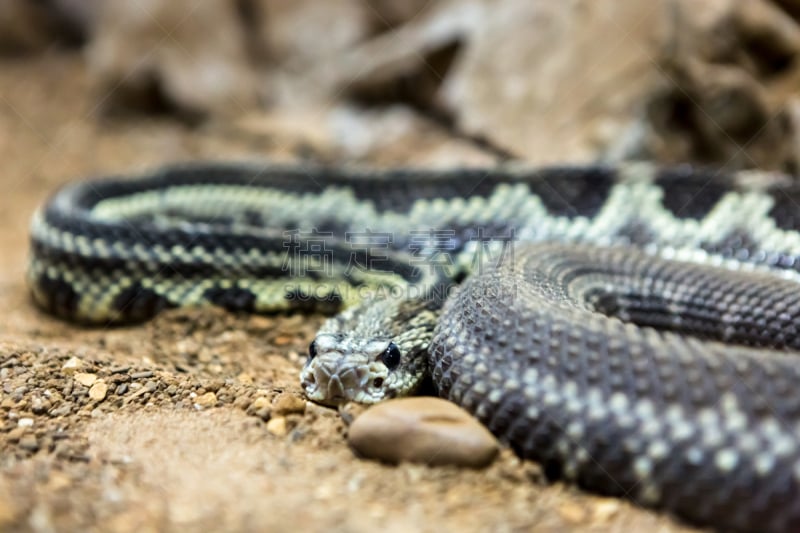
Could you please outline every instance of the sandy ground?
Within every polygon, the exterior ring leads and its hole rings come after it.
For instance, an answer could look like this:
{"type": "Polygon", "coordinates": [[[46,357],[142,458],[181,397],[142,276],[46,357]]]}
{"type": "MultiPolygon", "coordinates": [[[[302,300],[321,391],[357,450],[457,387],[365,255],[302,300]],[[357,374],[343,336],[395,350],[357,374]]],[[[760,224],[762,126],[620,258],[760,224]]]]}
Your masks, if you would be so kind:
{"type": "Polygon", "coordinates": [[[621,501],[591,496],[571,486],[546,483],[536,465],[519,461],[506,451],[494,465],[482,471],[402,465],[382,465],[356,458],[345,443],[346,425],[336,411],[303,402],[297,381],[306,347],[322,317],[268,317],[234,316],[214,311],[172,312],[144,325],[110,330],[77,328],[41,314],[30,304],[23,277],[27,245],[27,223],[35,207],[58,185],[84,175],[139,170],[167,161],[265,156],[290,159],[303,149],[278,139],[234,134],[220,125],[191,130],[165,117],[103,119],[78,57],[52,56],[0,65],[0,310],[0,531],[183,531],[187,530],[432,531],[584,531],[683,531],[676,521],[621,501]]]}

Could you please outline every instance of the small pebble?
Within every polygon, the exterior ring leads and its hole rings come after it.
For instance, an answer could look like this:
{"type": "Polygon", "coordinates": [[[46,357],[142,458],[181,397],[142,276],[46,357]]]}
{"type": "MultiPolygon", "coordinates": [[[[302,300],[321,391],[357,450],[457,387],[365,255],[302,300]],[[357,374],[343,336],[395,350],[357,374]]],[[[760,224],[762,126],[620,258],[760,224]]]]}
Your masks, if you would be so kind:
{"type": "Polygon", "coordinates": [[[239,409],[243,410],[247,410],[251,403],[252,403],[249,397],[243,396],[235,396],[233,400],[233,406],[239,409]]]}
{"type": "Polygon", "coordinates": [[[50,407],[50,402],[37,397],[33,398],[31,408],[34,414],[45,414],[50,407]]]}
{"type": "Polygon", "coordinates": [[[7,433],[7,437],[9,441],[13,442],[17,442],[27,433],[27,428],[17,426],[7,433]]]}
{"type": "Polygon", "coordinates": [[[205,388],[208,390],[215,392],[219,392],[219,391],[224,385],[224,381],[222,380],[213,380],[211,381],[206,383],[205,388]]]}
{"type": "Polygon", "coordinates": [[[88,394],[91,399],[95,401],[102,401],[106,397],[108,390],[108,386],[103,380],[99,380],[92,385],[90,389],[88,394]]]}
{"type": "Polygon", "coordinates": [[[24,417],[26,418],[20,418],[17,422],[17,426],[20,427],[32,427],[34,424],[34,420],[31,418],[24,417]]]}
{"type": "Polygon", "coordinates": [[[118,395],[123,395],[127,392],[128,388],[128,384],[126,383],[122,383],[117,386],[115,393],[118,395]]]}
{"type": "Polygon", "coordinates": [[[83,366],[83,361],[76,357],[72,357],[66,361],[62,367],[62,371],[66,373],[73,373],[83,366]]]}
{"type": "Polygon", "coordinates": [[[72,403],[66,402],[60,406],[51,410],[49,414],[53,417],[64,416],[69,415],[72,409],[72,403]]]}
{"type": "Polygon", "coordinates": [[[273,413],[280,415],[293,414],[302,414],[305,410],[306,402],[304,399],[289,393],[283,393],[276,397],[273,403],[273,413]]]}
{"type": "Polygon", "coordinates": [[[474,467],[482,467],[491,463],[497,455],[499,448],[496,440],[490,432],[468,413],[454,404],[441,399],[429,397],[415,397],[387,401],[369,408],[353,422],[349,429],[348,441],[352,448],[361,456],[394,463],[406,461],[436,465],[456,465],[474,467]]]}
{"type": "Polygon", "coordinates": [[[141,379],[148,378],[153,376],[153,372],[151,371],[141,371],[139,372],[135,372],[129,376],[133,379],[141,379]]]}
{"type": "Polygon", "coordinates": [[[262,396],[257,398],[251,403],[250,407],[254,410],[258,410],[262,409],[266,407],[270,407],[270,402],[268,398],[262,396]]]}
{"type": "Polygon", "coordinates": [[[36,438],[34,434],[28,434],[24,436],[19,440],[19,446],[26,450],[35,452],[39,449],[39,445],[36,438]]]}
{"type": "Polygon", "coordinates": [[[281,437],[286,435],[288,430],[286,418],[282,416],[278,416],[270,419],[267,423],[266,426],[267,431],[273,435],[281,437]]]}
{"type": "Polygon", "coordinates": [[[217,398],[215,392],[209,392],[204,394],[197,397],[194,402],[197,406],[205,408],[211,407],[215,406],[217,402],[217,398]]]}
{"type": "Polygon", "coordinates": [[[95,382],[97,380],[97,376],[95,374],[87,373],[75,373],[73,379],[77,382],[87,387],[91,387],[95,382]]]}
{"type": "Polygon", "coordinates": [[[255,399],[248,407],[246,411],[249,415],[253,415],[257,416],[263,420],[268,421],[272,414],[272,409],[270,400],[267,398],[262,396],[255,399]]]}

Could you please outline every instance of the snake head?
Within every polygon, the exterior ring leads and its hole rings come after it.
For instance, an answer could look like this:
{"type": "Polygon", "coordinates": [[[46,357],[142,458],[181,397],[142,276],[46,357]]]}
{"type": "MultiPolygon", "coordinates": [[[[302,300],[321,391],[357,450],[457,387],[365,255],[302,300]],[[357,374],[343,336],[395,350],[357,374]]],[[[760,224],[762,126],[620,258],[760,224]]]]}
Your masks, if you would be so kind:
{"type": "Polygon", "coordinates": [[[398,346],[389,339],[373,339],[362,342],[354,342],[343,335],[331,334],[321,334],[309,345],[309,357],[301,376],[301,382],[307,396],[311,400],[330,405],[337,405],[351,401],[370,404],[398,395],[396,383],[399,374],[393,372],[399,365],[402,359],[402,355],[398,346]]]}
{"type": "Polygon", "coordinates": [[[436,314],[417,307],[414,314],[400,313],[408,310],[409,302],[386,301],[357,307],[329,320],[309,347],[309,357],[301,373],[301,385],[309,400],[328,405],[339,405],[351,401],[364,404],[372,404],[387,399],[412,394],[422,382],[427,372],[427,352],[436,318],[436,314]]]}

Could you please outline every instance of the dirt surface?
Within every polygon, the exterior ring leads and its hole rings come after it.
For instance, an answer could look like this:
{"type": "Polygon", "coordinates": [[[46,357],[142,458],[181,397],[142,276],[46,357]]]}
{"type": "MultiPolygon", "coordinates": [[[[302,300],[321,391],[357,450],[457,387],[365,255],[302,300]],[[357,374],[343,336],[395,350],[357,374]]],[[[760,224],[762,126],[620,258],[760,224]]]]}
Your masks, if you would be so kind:
{"type": "MultiPolygon", "coordinates": [[[[218,311],[170,312],[145,325],[114,329],[81,329],[48,317],[32,307],[24,282],[28,221],[35,207],[58,185],[87,174],[136,171],[168,161],[246,157],[293,159],[309,151],[293,137],[242,133],[218,124],[191,130],[170,119],[101,118],[97,111],[103,100],[90,97],[86,73],[78,57],[53,55],[18,62],[4,61],[0,70],[0,306],[4,310],[0,338],[0,531],[169,531],[188,530],[437,531],[597,530],[683,531],[677,522],[623,501],[592,496],[568,485],[546,483],[536,464],[521,462],[506,450],[491,468],[479,471],[411,465],[387,466],[357,459],[345,444],[346,425],[336,411],[304,402],[297,380],[306,347],[322,317],[297,315],[285,317],[234,316],[218,311]]],[[[451,140],[436,137],[444,147],[451,140]]]]}

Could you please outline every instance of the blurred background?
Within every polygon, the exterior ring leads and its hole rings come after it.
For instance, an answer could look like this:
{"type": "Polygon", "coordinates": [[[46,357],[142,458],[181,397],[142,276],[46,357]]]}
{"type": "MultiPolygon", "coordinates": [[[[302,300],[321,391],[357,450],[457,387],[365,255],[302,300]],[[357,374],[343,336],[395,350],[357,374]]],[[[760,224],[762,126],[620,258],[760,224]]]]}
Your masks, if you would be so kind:
{"type": "Polygon", "coordinates": [[[461,0],[0,0],[0,137],[4,159],[34,159],[43,142],[60,168],[91,171],[165,160],[253,155],[277,158],[431,165],[484,164],[506,156],[537,162],[639,159],[792,170],[797,167],[800,28],[800,2],[793,0],[590,0],[568,2],[461,0]]]}
{"type": "Polygon", "coordinates": [[[594,497],[564,484],[549,485],[535,465],[517,462],[510,452],[485,472],[405,466],[390,468],[356,459],[343,443],[344,425],[337,413],[302,402],[297,377],[306,349],[323,317],[240,317],[224,313],[171,315],[143,326],[106,331],[74,328],[34,310],[24,280],[29,217],[58,185],[90,175],[138,172],[167,162],[216,159],[257,159],[435,167],[494,164],[513,158],[538,164],[636,159],[707,164],[724,169],[757,168],[798,172],[800,117],[800,0],[0,0],[0,343],[0,531],[261,531],[445,531],[692,531],[666,517],[625,502],[594,497]],[[94,380],[112,388],[93,400],[94,380]],[[70,376],[80,368],[83,383],[70,376]]]}

